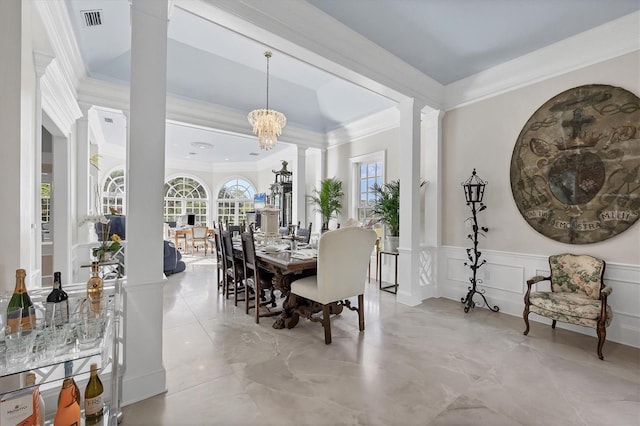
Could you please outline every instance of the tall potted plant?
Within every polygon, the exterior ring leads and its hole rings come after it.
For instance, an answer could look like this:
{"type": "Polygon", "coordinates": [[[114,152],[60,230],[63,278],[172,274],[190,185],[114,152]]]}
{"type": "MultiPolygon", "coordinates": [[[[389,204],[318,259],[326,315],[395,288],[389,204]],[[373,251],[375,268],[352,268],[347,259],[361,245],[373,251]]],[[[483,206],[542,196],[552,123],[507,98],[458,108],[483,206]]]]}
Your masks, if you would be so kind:
{"type": "Polygon", "coordinates": [[[342,190],[342,182],[338,179],[334,177],[332,178],[328,178],[321,180],[320,189],[315,188],[313,191],[313,195],[307,197],[316,207],[314,211],[320,212],[322,217],[322,232],[328,230],[328,226],[330,219],[336,215],[341,213],[342,209],[342,198],[344,194],[342,190]]]}
{"type": "Polygon", "coordinates": [[[399,208],[400,184],[399,180],[394,180],[382,185],[374,184],[372,188],[376,196],[373,206],[373,213],[380,218],[380,221],[386,225],[388,233],[386,237],[387,242],[386,249],[390,251],[397,251],[399,236],[399,208]]]}
{"type": "MultiPolygon", "coordinates": [[[[376,194],[376,198],[373,205],[373,211],[376,216],[380,218],[380,221],[386,225],[388,230],[387,238],[387,250],[392,251],[397,251],[399,239],[400,219],[399,213],[400,203],[400,184],[399,180],[393,180],[382,185],[374,184],[372,188],[376,194]]],[[[425,182],[421,181],[419,186],[423,186],[425,182]]]]}

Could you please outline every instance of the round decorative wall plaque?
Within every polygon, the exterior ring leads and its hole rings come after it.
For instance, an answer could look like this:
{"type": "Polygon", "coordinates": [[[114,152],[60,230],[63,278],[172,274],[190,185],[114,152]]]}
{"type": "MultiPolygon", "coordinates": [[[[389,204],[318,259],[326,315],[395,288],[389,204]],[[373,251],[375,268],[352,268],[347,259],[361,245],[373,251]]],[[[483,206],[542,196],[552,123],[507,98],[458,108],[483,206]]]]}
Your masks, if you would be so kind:
{"type": "Polygon", "coordinates": [[[510,168],[511,189],[517,206],[527,223],[540,233],[556,241],[573,244],[586,244],[602,241],[624,232],[637,221],[640,214],[640,99],[634,94],[622,88],[606,85],[585,85],[565,91],[550,99],[531,116],[519,134],[512,156],[510,168]]]}

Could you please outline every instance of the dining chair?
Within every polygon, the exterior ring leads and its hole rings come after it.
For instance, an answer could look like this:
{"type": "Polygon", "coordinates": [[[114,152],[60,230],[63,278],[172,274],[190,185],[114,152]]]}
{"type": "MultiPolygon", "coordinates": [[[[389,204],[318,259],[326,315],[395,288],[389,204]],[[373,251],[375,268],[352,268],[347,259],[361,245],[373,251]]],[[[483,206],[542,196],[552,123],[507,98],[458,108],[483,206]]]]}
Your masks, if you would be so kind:
{"type": "Polygon", "coordinates": [[[200,245],[204,246],[204,253],[206,257],[208,246],[208,226],[197,225],[192,228],[192,236],[191,240],[192,246],[192,250],[199,250],[200,245]]]}
{"type": "Polygon", "coordinates": [[[213,229],[214,235],[214,241],[216,253],[217,267],[216,275],[216,279],[218,290],[219,291],[221,287],[224,295],[226,294],[226,269],[225,264],[226,260],[224,256],[223,247],[221,240],[221,231],[218,227],[213,229]]]}
{"type": "Polygon", "coordinates": [[[242,234],[241,238],[242,242],[244,272],[246,293],[245,291],[245,313],[248,314],[251,308],[255,308],[255,320],[258,324],[260,316],[271,316],[279,314],[281,312],[273,312],[261,313],[260,306],[275,306],[275,300],[274,287],[272,282],[273,274],[266,271],[258,266],[253,231],[251,230],[242,234]],[[266,300],[265,290],[270,290],[270,300],[266,300]],[[253,288],[253,297],[251,297],[250,288],[253,288]],[[251,300],[255,303],[251,306],[251,300]]]}
{"type": "Polygon", "coordinates": [[[234,295],[234,304],[236,307],[239,301],[244,301],[244,299],[239,299],[237,294],[245,292],[243,267],[241,261],[235,256],[232,239],[232,235],[230,231],[226,230],[227,231],[221,231],[221,237],[225,262],[226,294],[226,298],[228,299],[231,291],[234,295]]]}
{"type": "Polygon", "coordinates": [[[330,314],[340,314],[345,305],[349,310],[357,311],[359,320],[359,330],[363,332],[365,327],[364,316],[364,293],[368,264],[371,253],[371,249],[377,238],[376,233],[372,230],[359,227],[346,227],[332,231],[326,232],[320,237],[318,247],[317,275],[305,277],[292,282],[291,287],[291,293],[322,305],[322,316],[312,315],[303,308],[294,308],[294,312],[315,322],[320,322],[324,328],[325,344],[330,344],[332,340],[331,335],[330,314]],[[349,299],[356,295],[358,299],[358,307],[352,307],[349,299]]]}
{"type": "Polygon", "coordinates": [[[308,244],[310,240],[311,235],[312,223],[310,222],[307,228],[300,228],[298,224],[297,236],[299,241],[308,244]]]}

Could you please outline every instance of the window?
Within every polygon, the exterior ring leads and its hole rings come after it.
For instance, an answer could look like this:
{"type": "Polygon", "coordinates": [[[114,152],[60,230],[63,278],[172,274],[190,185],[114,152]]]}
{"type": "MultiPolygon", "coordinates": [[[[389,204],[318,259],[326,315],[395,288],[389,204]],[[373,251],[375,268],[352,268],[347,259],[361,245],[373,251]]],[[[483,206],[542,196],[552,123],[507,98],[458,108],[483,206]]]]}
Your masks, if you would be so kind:
{"type": "Polygon", "coordinates": [[[354,188],[351,210],[351,216],[356,218],[361,224],[374,218],[372,206],[376,196],[372,188],[374,184],[381,185],[384,183],[384,152],[380,152],[353,158],[350,160],[353,167],[353,173],[352,188],[354,188]]]}
{"type": "Polygon", "coordinates": [[[115,212],[121,214],[125,214],[125,184],[124,169],[117,169],[112,171],[106,179],[103,186],[102,201],[102,213],[106,215],[115,212]]]}
{"type": "Polygon", "coordinates": [[[51,208],[51,183],[41,183],[41,220],[43,224],[50,222],[51,208]]]}
{"type": "Polygon", "coordinates": [[[218,221],[222,223],[238,224],[246,222],[246,212],[254,209],[253,201],[256,191],[252,184],[243,179],[231,179],[225,183],[219,192],[217,201],[218,221]]]}
{"type": "Polygon", "coordinates": [[[208,206],[209,202],[206,190],[202,184],[196,179],[182,176],[174,178],[165,183],[165,192],[164,221],[177,221],[180,216],[190,213],[195,215],[195,223],[207,224],[208,206]]]}

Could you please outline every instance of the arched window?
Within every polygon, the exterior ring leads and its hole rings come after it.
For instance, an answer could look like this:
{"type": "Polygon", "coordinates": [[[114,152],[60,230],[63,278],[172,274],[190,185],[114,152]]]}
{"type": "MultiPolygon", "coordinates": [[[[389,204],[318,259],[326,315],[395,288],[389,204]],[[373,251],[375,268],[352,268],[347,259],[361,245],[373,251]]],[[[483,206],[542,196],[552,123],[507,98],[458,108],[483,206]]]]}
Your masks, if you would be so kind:
{"type": "Polygon", "coordinates": [[[119,214],[126,214],[125,207],[125,178],[123,169],[116,169],[110,173],[108,177],[105,180],[102,193],[102,213],[106,215],[116,212],[119,214]]]}
{"type": "Polygon", "coordinates": [[[246,180],[238,178],[239,179],[232,179],[226,182],[218,193],[217,205],[218,217],[218,221],[223,223],[227,222],[230,224],[238,224],[246,222],[246,212],[253,210],[254,196],[256,192],[254,187],[246,180]]]}
{"type": "Polygon", "coordinates": [[[195,214],[195,223],[207,224],[208,204],[208,196],[204,187],[199,181],[193,178],[183,176],[174,178],[165,183],[164,208],[164,221],[177,221],[180,216],[187,214],[195,214]]]}

